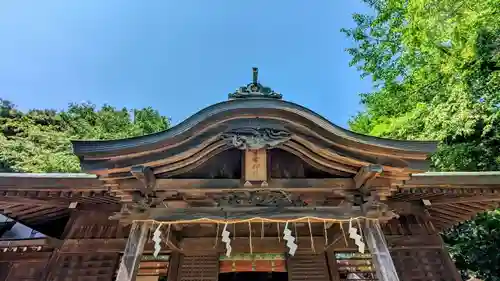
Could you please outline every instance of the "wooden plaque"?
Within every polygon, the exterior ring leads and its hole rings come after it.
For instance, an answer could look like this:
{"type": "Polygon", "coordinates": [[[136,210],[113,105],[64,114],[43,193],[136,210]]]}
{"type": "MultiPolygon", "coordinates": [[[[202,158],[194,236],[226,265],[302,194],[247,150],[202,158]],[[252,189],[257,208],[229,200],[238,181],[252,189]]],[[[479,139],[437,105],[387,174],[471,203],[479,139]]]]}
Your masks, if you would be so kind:
{"type": "Polygon", "coordinates": [[[245,150],[245,156],[244,169],[245,181],[267,181],[267,149],[260,149],[258,150],[245,150]]]}

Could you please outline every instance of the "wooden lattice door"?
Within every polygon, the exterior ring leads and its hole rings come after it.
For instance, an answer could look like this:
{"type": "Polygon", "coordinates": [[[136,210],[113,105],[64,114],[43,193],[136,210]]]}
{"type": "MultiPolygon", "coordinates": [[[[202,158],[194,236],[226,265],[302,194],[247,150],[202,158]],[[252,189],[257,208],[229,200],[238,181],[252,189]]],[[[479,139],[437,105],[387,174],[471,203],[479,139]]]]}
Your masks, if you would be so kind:
{"type": "Polygon", "coordinates": [[[12,263],[9,271],[5,280],[8,281],[39,281],[40,276],[42,276],[43,272],[46,262],[34,262],[25,261],[21,262],[16,262],[12,263]]]}
{"type": "Polygon", "coordinates": [[[208,256],[185,256],[181,257],[179,268],[179,274],[178,281],[218,281],[219,265],[219,257],[216,255],[210,255],[208,256]]]}
{"type": "Polygon", "coordinates": [[[326,258],[324,253],[313,254],[313,253],[299,253],[294,256],[289,258],[287,263],[288,275],[288,281],[325,281],[330,280],[326,258]]]}
{"type": "Polygon", "coordinates": [[[384,231],[391,255],[400,280],[405,281],[457,281],[461,280],[456,268],[447,252],[439,235],[433,225],[426,217],[411,215],[406,215],[388,222],[384,227],[384,231]]]}
{"type": "Polygon", "coordinates": [[[446,263],[446,256],[442,249],[409,249],[405,250],[396,250],[391,252],[393,260],[401,280],[408,281],[457,281],[456,276],[452,270],[446,263]]]}
{"type": "Polygon", "coordinates": [[[50,273],[48,280],[51,281],[108,281],[113,280],[118,262],[119,255],[110,253],[93,253],[91,254],[62,254],[58,257],[56,266],[54,268],[50,273]]]}

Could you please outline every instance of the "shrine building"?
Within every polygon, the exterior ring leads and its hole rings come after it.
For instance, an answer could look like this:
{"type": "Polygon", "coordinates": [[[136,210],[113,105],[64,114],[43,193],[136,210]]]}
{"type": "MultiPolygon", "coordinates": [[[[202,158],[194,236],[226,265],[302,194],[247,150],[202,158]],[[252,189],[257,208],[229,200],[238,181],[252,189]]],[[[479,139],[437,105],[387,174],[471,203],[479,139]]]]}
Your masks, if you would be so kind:
{"type": "MultiPolygon", "coordinates": [[[[229,99],[203,109],[179,124],[163,132],[126,139],[103,141],[78,140],[73,142],[74,153],[79,157],[83,174],[0,174],[0,214],[43,234],[39,238],[0,239],[0,281],[243,281],[247,280],[278,281],[346,281],[350,280],[409,281],[460,281],[460,277],[438,233],[483,212],[496,208],[500,198],[500,172],[429,172],[429,158],[438,145],[432,141],[406,141],[378,138],[354,133],[333,124],[315,112],[296,104],[283,100],[282,95],[261,84],[254,68],[253,81],[229,95],[229,99]]],[[[13,227],[13,221],[0,222],[0,235],[13,227]]]]}

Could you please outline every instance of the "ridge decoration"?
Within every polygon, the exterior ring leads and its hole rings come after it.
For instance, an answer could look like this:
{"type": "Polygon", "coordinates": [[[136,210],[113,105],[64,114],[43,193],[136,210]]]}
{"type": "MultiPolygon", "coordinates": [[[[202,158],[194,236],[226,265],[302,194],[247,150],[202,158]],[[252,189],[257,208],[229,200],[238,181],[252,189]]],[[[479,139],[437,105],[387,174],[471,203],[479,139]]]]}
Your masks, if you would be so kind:
{"type": "Polygon", "coordinates": [[[263,98],[282,99],[282,95],[274,91],[269,87],[264,86],[258,82],[258,68],[252,68],[253,72],[253,81],[245,86],[241,87],[234,92],[228,95],[229,99],[252,98],[263,98]]]}

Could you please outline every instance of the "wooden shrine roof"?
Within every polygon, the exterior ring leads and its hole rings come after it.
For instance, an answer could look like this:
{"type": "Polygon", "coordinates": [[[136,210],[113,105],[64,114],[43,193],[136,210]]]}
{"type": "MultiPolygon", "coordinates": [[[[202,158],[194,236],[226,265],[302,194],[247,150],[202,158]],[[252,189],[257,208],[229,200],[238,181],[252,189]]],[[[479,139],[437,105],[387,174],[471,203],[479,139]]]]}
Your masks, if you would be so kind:
{"type": "Polygon", "coordinates": [[[415,171],[424,171],[428,169],[427,156],[436,150],[436,142],[390,140],[358,134],[335,125],[315,112],[296,104],[282,100],[265,98],[249,98],[225,101],[205,108],[184,121],[168,130],[154,134],[127,139],[104,141],[73,141],[74,153],[80,157],[83,170],[111,178],[123,178],[132,177],[130,170],[132,166],[143,165],[154,168],[155,173],[170,177],[190,171],[204,163],[214,156],[235,147],[258,145],[247,141],[252,138],[262,140],[264,147],[276,146],[311,163],[320,169],[346,176],[355,174],[362,165],[373,164],[384,165],[386,174],[415,171]]]}
{"type": "MultiPolygon", "coordinates": [[[[8,216],[30,226],[48,223],[59,218],[67,217],[77,201],[79,208],[122,209],[120,214],[131,214],[130,210],[140,215],[163,214],[188,207],[192,212],[209,208],[226,212],[228,205],[221,207],[229,193],[245,193],[245,208],[262,207],[253,200],[262,200],[262,193],[255,196],[255,192],[268,192],[271,196],[265,207],[271,207],[279,199],[285,201],[288,214],[295,214],[295,207],[305,207],[301,211],[314,212],[323,207],[332,208],[325,212],[333,214],[333,207],[341,214],[342,208],[352,210],[353,204],[374,207],[390,207],[397,213],[419,211],[427,212],[436,226],[441,229],[470,218],[478,212],[494,208],[499,198],[497,193],[500,189],[500,173],[426,173],[429,163],[428,156],[436,150],[437,143],[432,141],[404,141],[385,139],[358,134],[337,126],[318,114],[302,106],[282,100],[281,95],[259,83],[255,68],[253,82],[229,95],[230,99],[205,108],[174,127],[162,132],[128,139],[101,141],[73,141],[74,152],[80,159],[82,170],[91,174],[0,174],[0,211],[8,216]],[[256,183],[246,177],[251,167],[260,151],[263,174],[256,183]]],[[[241,206],[238,196],[236,200],[230,199],[229,208],[235,201],[241,206]]],[[[283,216],[283,212],[274,210],[273,215],[283,216]]]]}

